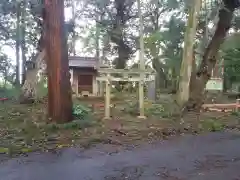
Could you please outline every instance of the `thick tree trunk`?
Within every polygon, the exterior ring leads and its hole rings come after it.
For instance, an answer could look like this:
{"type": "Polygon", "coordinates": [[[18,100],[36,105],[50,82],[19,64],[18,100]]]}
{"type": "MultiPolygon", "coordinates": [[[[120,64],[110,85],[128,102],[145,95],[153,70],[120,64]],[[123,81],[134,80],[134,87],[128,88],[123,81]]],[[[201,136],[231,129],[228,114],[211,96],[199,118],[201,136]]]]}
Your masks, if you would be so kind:
{"type": "Polygon", "coordinates": [[[122,1],[116,0],[113,2],[115,3],[115,7],[117,11],[116,17],[114,22],[113,27],[111,34],[111,41],[115,43],[117,45],[118,57],[116,60],[115,64],[117,69],[124,69],[126,65],[126,63],[130,56],[131,52],[131,50],[129,46],[125,43],[124,38],[124,29],[123,29],[126,24],[126,20],[127,18],[125,14],[126,8],[126,4],[125,6],[126,0],[120,0],[122,1]]]}
{"type": "MultiPolygon", "coordinates": [[[[117,70],[118,69],[124,69],[126,66],[127,61],[130,57],[131,51],[130,47],[125,43],[124,38],[124,29],[123,29],[126,24],[126,22],[127,18],[125,14],[126,9],[125,2],[126,4],[126,0],[120,0],[122,1],[116,0],[114,2],[116,10],[116,17],[114,20],[113,27],[110,36],[112,42],[116,44],[116,48],[118,53],[118,57],[114,60],[114,64],[117,70]]],[[[121,81],[116,83],[116,88],[118,91],[122,91],[123,90],[123,86],[127,83],[125,82],[121,81]]]]}
{"type": "Polygon", "coordinates": [[[198,110],[201,108],[203,101],[204,95],[203,97],[205,87],[207,83],[211,76],[212,71],[215,66],[217,60],[216,58],[220,47],[222,43],[223,43],[228,31],[231,26],[231,23],[233,16],[234,9],[230,7],[225,7],[227,8],[220,9],[219,12],[219,19],[215,33],[213,37],[205,51],[201,64],[197,73],[196,76],[195,80],[193,80],[191,85],[192,89],[190,93],[190,97],[188,103],[186,104],[187,110],[198,110]]]}
{"type": "Polygon", "coordinates": [[[201,4],[201,0],[195,0],[195,1],[189,11],[189,15],[184,40],[184,46],[182,62],[180,72],[179,82],[179,86],[177,94],[177,102],[180,107],[183,107],[186,102],[188,101],[189,97],[189,90],[191,75],[193,58],[192,60],[194,48],[195,35],[196,36],[198,14],[200,10],[201,4]]]}
{"type": "Polygon", "coordinates": [[[64,0],[44,0],[46,16],[45,29],[46,54],[47,56],[46,60],[47,62],[48,84],[48,110],[49,116],[51,120],[60,123],[66,122],[72,120],[72,100],[70,80],[69,66],[67,48],[67,44],[66,33],[64,29],[64,0]]]}
{"type": "Polygon", "coordinates": [[[39,80],[38,73],[42,67],[43,64],[45,64],[44,57],[45,59],[45,50],[44,50],[40,52],[39,53],[33,63],[34,65],[34,67],[28,67],[28,69],[26,72],[26,78],[23,85],[21,89],[22,91],[20,97],[19,96],[20,103],[25,104],[32,103],[39,99],[38,84],[39,83],[38,80],[39,80]]]}

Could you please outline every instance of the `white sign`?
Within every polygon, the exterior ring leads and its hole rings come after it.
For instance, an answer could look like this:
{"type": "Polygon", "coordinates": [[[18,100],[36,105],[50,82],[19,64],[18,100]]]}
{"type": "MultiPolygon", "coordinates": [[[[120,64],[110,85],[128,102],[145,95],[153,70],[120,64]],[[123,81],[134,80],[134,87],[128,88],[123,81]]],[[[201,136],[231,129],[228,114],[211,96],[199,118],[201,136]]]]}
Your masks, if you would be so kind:
{"type": "Polygon", "coordinates": [[[217,90],[222,91],[223,89],[223,80],[221,79],[211,79],[207,82],[206,86],[206,90],[217,90]]]}

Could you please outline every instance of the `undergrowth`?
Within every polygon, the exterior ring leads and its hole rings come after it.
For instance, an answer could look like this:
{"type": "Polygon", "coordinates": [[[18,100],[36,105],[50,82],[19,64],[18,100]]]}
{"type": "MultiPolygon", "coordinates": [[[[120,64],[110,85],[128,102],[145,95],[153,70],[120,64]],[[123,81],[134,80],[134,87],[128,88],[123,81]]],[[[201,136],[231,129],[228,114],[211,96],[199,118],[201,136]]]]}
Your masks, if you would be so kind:
{"type": "Polygon", "coordinates": [[[202,129],[204,131],[216,132],[217,131],[222,131],[224,128],[225,127],[224,124],[217,120],[218,119],[210,118],[212,119],[207,119],[200,121],[200,129],[202,129]]]}
{"type": "Polygon", "coordinates": [[[30,105],[22,105],[10,102],[9,103],[0,104],[0,137],[1,135],[0,144],[0,154],[9,154],[9,155],[34,151],[38,149],[48,149],[61,147],[65,146],[69,146],[75,142],[75,140],[82,136],[81,135],[82,131],[95,125],[95,121],[93,117],[90,109],[83,105],[79,103],[74,103],[73,112],[74,120],[70,122],[62,124],[50,123],[48,121],[46,113],[45,104],[37,103],[30,105]]]}

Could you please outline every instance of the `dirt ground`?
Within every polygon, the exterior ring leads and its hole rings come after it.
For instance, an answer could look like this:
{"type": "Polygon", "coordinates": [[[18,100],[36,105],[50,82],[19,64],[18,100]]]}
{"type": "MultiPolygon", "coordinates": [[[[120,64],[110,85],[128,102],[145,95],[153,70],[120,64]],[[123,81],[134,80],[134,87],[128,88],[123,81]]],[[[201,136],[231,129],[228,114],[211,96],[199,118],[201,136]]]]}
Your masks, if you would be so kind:
{"type": "Polygon", "coordinates": [[[160,101],[154,104],[146,101],[145,106],[147,119],[138,119],[138,106],[136,101],[136,97],[113,98],[112,103],[113,106],[111,110],[112,116],[111,120],[103,120],[104,114],[104,100],[100,98],[88,98],[75,100],[90,110],[90,116],[82,120],[77,120],[71,123],[60,125],[49,123],[46,117],[46,104],[42,103],[38,103],[33,105],[22,105],[12,102],[1,104],[0,109],[0,154],[15,156],[15,155],[24,154],[35,151],[54,151],[66,147],[80,147],[88,148],[97,144],[111,144],[120,145],[139,144],[160,139],[165,139],[171,136],[182,134],[196,134],[208,131],[221,131],[225,129],[238,129],[240,117],[238,113],[212,112],[204,112],[199,115],[194,113],[189,115],[185,118],[181,118],[177,112],[176,108],[168,95],[162,97],[160,101]],[[95,108],[91,107],[95,104],[95,108]]]}

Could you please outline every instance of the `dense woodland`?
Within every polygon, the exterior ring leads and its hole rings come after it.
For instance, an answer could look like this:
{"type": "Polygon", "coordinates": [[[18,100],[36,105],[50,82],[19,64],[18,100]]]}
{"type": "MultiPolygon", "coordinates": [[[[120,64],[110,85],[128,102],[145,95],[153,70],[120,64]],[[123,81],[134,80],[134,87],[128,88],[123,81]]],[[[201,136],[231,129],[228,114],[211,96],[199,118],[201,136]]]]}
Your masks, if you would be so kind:
{"type": "MultiPolygon", "coordinates": [[[[118,69],[130,68],[135,65],[133,61],[139,49],[139,22],[136,0],[65,0],[64,5],[69,18],[65,20],[63,29],[67,37],[68,47],[66,45],[66,52],[70,55],[86,55],[93,54],[104,62],[118,69]],[[82,44],[80,48],[78,42],[82,44]]],[[[210,73],[215,66],[219,61],[224,60],[224,91],[231,89],[232,84],[239,83],[240,77],[239,67],[240,63],[239,59],[240,53],[239,41],[240,16],[238,11],[239,3],[237,0],[225,1],[210,0],[202,2],[197,24],[197,29],[194,46],[193,56],[195,69],[193,67],[192,78],[196,78],[196,80],[191,80],[190,87],[189,109],[196,107],[202,99],[201,94],[206,84],[210,77],[210,73]]],[[[26,84],[27,78],[27,66],[38,59],[39,53],[44,51],[50,45],[44,42],[44,37],[49,37],[46,25],[52,13],[46,6],[47,2],[28,0],[15,1],[9,0],[1,0],[0,5],[0,71],[2,79],[2,89],[11,86],[20,88],[26,84]],[[10,48],[11,52],[6,51],[6,47],[10,48]]],[[[142,8],[143,12],[145,54],[146,64],[152,66],[157,72],[157,84],[156,88],[162,90],[167,90],[174,93],[178,91],[178,85],[181,80],[180,74],[184,45],[187,41],[184,37],[187,27],[192,25],[186,23],[193,5],[187,0],[147,0],[142,2],[142,8]]],[[[38,80],[36,78],[30,79],[31,83],[38,80]]],[[[60,9],[61,3],[57,3],[60,9]]]]}

